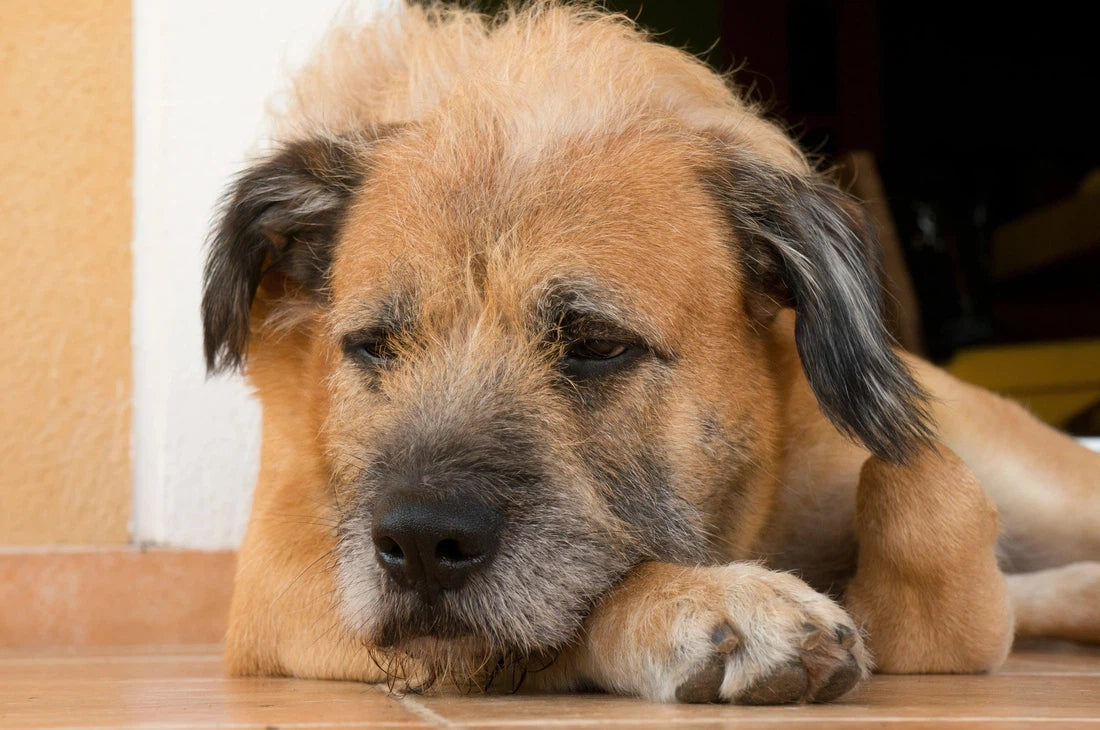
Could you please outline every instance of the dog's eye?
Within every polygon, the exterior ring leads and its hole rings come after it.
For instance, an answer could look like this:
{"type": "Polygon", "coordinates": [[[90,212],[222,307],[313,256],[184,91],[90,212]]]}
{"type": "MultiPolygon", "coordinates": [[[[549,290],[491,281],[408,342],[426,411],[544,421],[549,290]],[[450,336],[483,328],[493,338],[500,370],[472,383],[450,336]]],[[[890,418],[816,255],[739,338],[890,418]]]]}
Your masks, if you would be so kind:
{"type": "Polygon", "coordinates": [[[384,367],[392,363],[396,356],[392,346],[391,334],[387,332],[375,332],[367,335],[350,336],[344,340],[344,350],[346,355],[357,362],[373,367],[384,367]]]}
{"type": "Polygon", "coordinates": [[[592,360],[610,360],[621,356],[627,352],[629,346],[623,343],[606,340],[589,340],[576,343],[568,349],[566,357],[571,359],[592,360]]]}
{"type": "Polygon", "coordinates": [[[634,363],[644,351],[640,346],[612,340],[591,339],[575,342],[566,349],[561,364],[562,372],[572,380],[577,381],[595,378],[619,371],[634,363]]]}

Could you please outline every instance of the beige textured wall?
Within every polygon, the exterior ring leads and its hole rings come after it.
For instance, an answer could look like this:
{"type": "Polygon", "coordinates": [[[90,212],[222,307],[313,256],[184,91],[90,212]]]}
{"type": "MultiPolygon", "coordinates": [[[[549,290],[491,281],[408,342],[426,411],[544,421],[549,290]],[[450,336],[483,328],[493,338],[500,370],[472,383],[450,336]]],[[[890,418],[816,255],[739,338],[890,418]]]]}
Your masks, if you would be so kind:
{"type": "Polygon", "coordinates": [[[132,81],[130,0],[0,0],[0,293],[0,525],[0,544],[85,543],[121,543],[127,540],[131,493],[129,447],[131,380],[130,374],[132,81]]]}

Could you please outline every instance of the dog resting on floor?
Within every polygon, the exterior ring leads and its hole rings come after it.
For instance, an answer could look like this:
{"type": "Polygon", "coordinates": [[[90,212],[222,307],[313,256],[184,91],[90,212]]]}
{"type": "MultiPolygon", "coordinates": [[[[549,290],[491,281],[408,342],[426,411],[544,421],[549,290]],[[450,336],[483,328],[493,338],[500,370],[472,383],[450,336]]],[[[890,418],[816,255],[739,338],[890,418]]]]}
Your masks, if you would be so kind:
{"type": "Polygon", "coordinates": [[[384,681],[415,691],[438,683],[552,690],[596,689],[666,701],[764,703],[832,700],[854,687],[871,672],[983,672],[1001,664],[1016,633],[1100,640],[1100,563],[1100,457],[1038,423],[1020,408],[893,349],[882,324],[871,237],[858,206],[816,172],[793,142],[701,63],[683,52],[651,42],[624,17],[545,2],[490,20],[463,10],[410,7],[364,26],[339,27],[297,79],[272,149],[233,181],[211,241],[203,302],[206,356],[211,371],[243,369],[263,404],[263,447],[251,521],[241,551],[226,648],[231,673],[384,681]]]}

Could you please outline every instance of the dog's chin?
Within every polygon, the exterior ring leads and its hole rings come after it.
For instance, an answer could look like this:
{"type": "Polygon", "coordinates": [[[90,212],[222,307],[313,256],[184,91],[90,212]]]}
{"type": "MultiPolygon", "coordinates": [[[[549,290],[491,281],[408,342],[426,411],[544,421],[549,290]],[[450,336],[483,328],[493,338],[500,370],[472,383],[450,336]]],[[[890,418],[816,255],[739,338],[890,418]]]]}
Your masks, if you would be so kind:
{"type": "Polygon", "coordinates": [[[364,638],[379,649],[376,661],[386,673],[390,682],[410,691],[423,691],[438,685],[466,691],[478,691],[503,688],[505,692],[517,689],[526,673],[548,666],[561,650],[557,647],[521,645],[518,635],[515,640],[500,636],[488,636],[483,627],[434,615],[431,607],[425,606],[423,610],[396,617],[389,617],[370,635],[364,638]]]}
{"type": "Polygon", "coordinates": [[[554,626],[535,626],[529,621],[500,621],[509,612],[486,604],[475,610],[467,601],[442,599],[429,603],[412,594],[404,593],[382,601],[370,624],[362,628],[362,641],[379,649],[377,661],[392,681],[414,690],[425,689],[437,684],[473,689],[503,686],[507,689],[527,672],[548,666],[564,647],[575,638],[582,622],[583,612],[565,622],[560,611],[547,610],[558,618],[554,626]]]}

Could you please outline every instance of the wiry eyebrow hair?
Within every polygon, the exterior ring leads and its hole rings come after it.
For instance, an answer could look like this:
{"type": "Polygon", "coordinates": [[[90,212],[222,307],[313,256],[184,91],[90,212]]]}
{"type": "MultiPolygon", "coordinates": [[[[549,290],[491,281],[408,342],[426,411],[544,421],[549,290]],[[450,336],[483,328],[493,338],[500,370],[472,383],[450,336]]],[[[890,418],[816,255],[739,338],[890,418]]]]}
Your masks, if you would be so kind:
{"type": "Polygon", "coordinates": [[[572,328],[597,336],[641,340],[647,345],[663,353],[670,353],[671,349],[668,342],[647,317],[639,314],[623,302],[624,297],[618,292],[604,284],[588,278],[553,279],[537,301],[537,315],[540,325],[548,331],[565,330],[572,328]]]}
{"type": "Polygon", "coordinates": [[[414,296],[409,291],[388,295],[379,301],[360,308],[352,318],[345,318],[346,335],[372,333],[383,331],[396,333],[410,330],[416,313],[414,296]]]}

